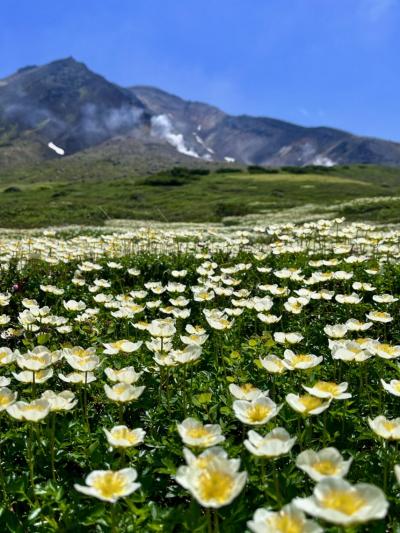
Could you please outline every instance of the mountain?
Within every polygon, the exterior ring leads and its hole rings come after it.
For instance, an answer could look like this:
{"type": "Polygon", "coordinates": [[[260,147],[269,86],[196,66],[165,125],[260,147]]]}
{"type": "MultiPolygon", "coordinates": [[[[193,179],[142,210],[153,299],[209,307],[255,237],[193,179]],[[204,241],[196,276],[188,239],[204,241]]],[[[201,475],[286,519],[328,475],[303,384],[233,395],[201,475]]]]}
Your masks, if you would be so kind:
{"type": "Polygon", "coordinates": [[[0,146],[21,150],[25,146],[31,148],[27,152],[27,159],[38,159],[57,156],[48,147],[49,142],[62,146],[66,153],[70,154],[98,144],[117,135],[123,135],[150,129],[150,117],[146,109],[131,91],[109,82],[72,58],[67,58],[40,67],[34,66],[22,68],[12,75],[0,81],[0,146]]]}
{"type": "Polygon", "coordinates": [[[140,159],[140,169],[147,165],[150,169],[177,164],[203,164],[208,161],[254,165],[277,166],[292,165],[301,166],[310,164],[327,166],[357,163],[400,166],[400,143],[353,135],[347,132],[325,127],[309,128],[266,117],[232,116],[213,106],[204,103],[188,101],[156,88],[144,86],[121,87],[92,72],[83,64],[70,57],[41,66],[27,66],[0,81],[0,167],[36,162],[58,157],[65,152],[64,160],[74,159],[99,160],[106,157],[116,161],[130,161],[135,168],[135,161],[140,159]]]}
{"type": "Polygon", "coordinates": [[[333,128],[321,127],[308,128],[278,120],[262,117],[227,115],[217,108],[201,103],[187,101],[152,87],[137,86],[130,89],[156,117],[165,117],[163,121],[169,123],[174,132],[182,135],[187,149],[205,158],[222,161],[236,161],[241,163],[271,166],[316,164],[325,166],[354,163],[400,165],[400,144],[372,138],[356,136],[333,128]]]}

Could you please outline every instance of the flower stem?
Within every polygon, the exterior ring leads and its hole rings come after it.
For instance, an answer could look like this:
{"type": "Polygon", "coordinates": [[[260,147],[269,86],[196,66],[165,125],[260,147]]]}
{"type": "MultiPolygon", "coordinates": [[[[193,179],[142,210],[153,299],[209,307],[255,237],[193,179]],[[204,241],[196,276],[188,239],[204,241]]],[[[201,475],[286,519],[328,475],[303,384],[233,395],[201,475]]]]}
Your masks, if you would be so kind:
{"type": "Polygon", "coordinates": [[[29,475],[30,483],[31,487],[34,497],[35,497],[34,469],[33,441],[34,438],[33,433],[33,428],[32,423],[28,423],[28,430],[27,453],[28,457],[29,475]]]}
{"type": "Polygon", "coordinates": [[[55,483],[56,479],[55,458],[55,440],[56,418],[56,414],[52,412],[51,419],[51,426],[50,443],[51,465],[52,479],[55,483]]]}
{"type": "Polygon", "coordinates": [[[117,504],[115,503],[114,502],[111,506],[111,533],[117,533],[117,517],[116,508],[117,504]]]}

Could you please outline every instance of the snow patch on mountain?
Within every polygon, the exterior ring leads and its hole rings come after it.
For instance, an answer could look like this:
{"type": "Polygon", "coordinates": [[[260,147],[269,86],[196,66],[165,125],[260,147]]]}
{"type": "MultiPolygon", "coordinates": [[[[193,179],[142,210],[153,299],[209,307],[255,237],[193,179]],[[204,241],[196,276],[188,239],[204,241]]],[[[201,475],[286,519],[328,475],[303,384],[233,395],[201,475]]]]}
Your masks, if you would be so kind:
{"type": "Polygon", "coordinates": [[[49,148],[54,151],[59,155],[64,155],[65,153],[64,149],[61,148],[56,145],[52,142],[49,142],[48,145],[49,148]]]}
{"type": "Polygon", "coordinates": [[[209,153],[214,154],[214,150],[210,148],[207,146],[202,138],[194,132],[193,133],[193,134],[196,140],[203,148],[209,152],[209,153]]]}
{"type": "Polygon", "coordinates": [[[232,163],[236,161],[235,158],[226,156],[225,155],[224,159],[227,163],[228,162],[232,163]]]}

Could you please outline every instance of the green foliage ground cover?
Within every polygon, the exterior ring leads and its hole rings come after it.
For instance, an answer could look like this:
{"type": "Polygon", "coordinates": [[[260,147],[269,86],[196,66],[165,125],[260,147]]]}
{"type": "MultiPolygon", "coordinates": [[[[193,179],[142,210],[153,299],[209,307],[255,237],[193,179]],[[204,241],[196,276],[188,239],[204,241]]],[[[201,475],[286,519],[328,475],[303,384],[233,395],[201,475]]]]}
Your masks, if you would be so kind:
{"type": "Polygon", "coordinates": [[[28,168],[4,170],[0,175],[0,226],[24,228],[71,224],[99,225],[110,219],[136,219],[175,222],[218,222],[227,217],[239,217],[251,214],[274,212],[311,203],[314,211],[323,214],[326,209],[336,205],[340,214],[340,204],[359,198],[381,197],[372,208],[357,207],[348,209],[344,212],[349,219],[382,222],[398,222],[400,218],[399,201],[385,202],[384,197],[400,197],[400,172],[396,169],[363,166],[341,167],[330,169],[311,168],[299,169],[291,168],[274,173],[265,173],[243,170],[239,172],[210,172],[207,176],[192,170],[177,175],[168,171],[145,177],[130,174],[129,167],[121,169],[108,163],[80,166],[74,161],[69,163],[53,162],[28,168]]]}
{"type": "MultiPolygon", "coordinates": [[[[20,383],[12,374],[20,371],[15,362],[2,366],[1,377],[11,377],[11,389],[18,392],[18,399],[33,400],[48,388],[57,392],[72,388],[80,402],[71,412],[53,413],[40,423],[32,424],[13,420],[5,411],[1,413],[1,530],[15,533],[64,531],[179,532],[243,532],[255,509],[263,507],[277,510],[297,496],[310,496],[315,483],[294,464],[299,451],[334,446],[353,461],[347,479],[351,482],[369,482],[383,489],[391,505],[386,519],[347,529],[351,531],[382,533],[400,528],[400,489],[392,469],[400,460],[398,441],[384,441],[369,428],[368,419],[383,414],[392,419],[398,416],[399,398],[384,391],[380,380],[400,379],[398,362],[375,356],[363,362],[333,360],[324,327],[354,318],[364,322],[370,310],[389,311],[394,320],[388,324],[375,322],[368,332],[348,332],[347,338],[369,338],[393,345],[400,344],[399,303],[377,304],[372,295],[387,294],[400,298],[400,270],[396,261],[389,261],[388,251],[376,249],[376,239],[367,253],[350,248],[356,235],[369,239],[357,228],[343,240],[344,250],[335,254],[324,250],[320,227],[306,250],[264,255],[261,244],[243,246],[239,255],[231,255],[231,251],[163,253],[144,252],[123,257],[97,258],[98,271],[80,260],[47,262],[36,258],[19,265],[12,258],[2,269],[0,289],[9,301],[2,310],[11,320],[2,330],[13,327],[15,333],[3,336],[2,345],[24,353],[40,344],[53,351],[75,346],[94,347],[101,361],[95,372],[97,380],[87,386],[64,383],[58,376],[69,371],[65,358],[53,364],[54,376],[43,384],[20,383]],[[231,504],[213,511],[213,526],[208,525],[206,511],[175,480],[176,469],[184,463],[183,446],[175,425],[190,415],[205,423],[219,424],[226,439],[221,445],[231,458],[239,458],[248,478],[244,489],[231,504]],[[175,347],[180,347],[186,324],[203,326],[209,336],[199,359],[188,365],[159,367],[145,344],[132,354],[103,355],[103,344],[122,339],[150,341],[149,333],[133,325],[168,316],[169,299],[178,295],[170,290],[157,294],[144,287],[150,281],[165,287],[176,279],[171,273],[182,269],[187,271],[179,281],[185,285],[183,294],[189,301],[190,317],[176,319],[175,347]],[[141,488],[115,505],[85,496],[74,489],[92,470],[129,466],[136,468],[141,488]],[[249,384],[267,391],[274,402],[284,407],[269,423],[256,427],[246,426],[235,417],[229,384],[249,384]],[[302,394],[302,385],[312,386],[316,381],[347,382],[351,399],[334,401],[322,415],[303,417],[290,408],[285,399],[289,393],[302,394]],[[313,291],[332,291],[332,299],[310,299],[298,315],[285,309],[286,296],[274,296],[271,313],[282,317],[278,324],[268,325],[260,320],[255,309],[245,303],[254,297],[267,294],[259,285],[277,284],[296,296],[295,291],[305,287],[313,291]],[[273,353],[282,358],[286,346],[275,341],[275,331],[300,332],[304,338],[293,350],[323,356],[323,362],[314,368],[269,375],[259,360],[273,353]],[[147,388],[137,401],[128,402],[123,410],[105,396],[105,367],[120,368],[130,365],[143,372],[139,382],[147,388]],[[271,461],[252,456],[243,445],[250,428],[265,434],[279,425],[298,438],[291,452],[271,461]],[[94,297],[100,293],[109,294],[114,302],[144,288],[148,294],[134,299],[139,305],[159,299],[161,306],[145,307],[130,317],[118,318],[94,297]],[[146,430],[144,444],[127,450],[110,449],[103,431],[119,423],[146,430]],[[66,316],[73,329],[66,335],[39,318],[32,322],[40,327],[32,332],[27,321],[19,318],[28,305],[26,299],[35,300],[43,315],[66,316]],[[228,330],[213,329],[205,319],[204,309],[242,309],[228,330]],[[353,293],[353,282],[370,283],[374,290],[358,290],[363,299],[357,304],[339,304],[333,295],[353,293]],[[98,313],[77,321],[78,312],[67,311],[62,301],[82,301],[98,313]],[[322,283],[304,284],[316,272],[334,272],[339,270],[354,274],[351,279],[328,278],[322,283]],[[191,288],[205,285],[212,299],[194,300],[191,288]],[[283,268],[298,272],[300,279],[276,277],[283,268]],[[64,290],[62,296],[43,291],[40,286],[51,285],[64,290]],[[233,288],[235,294],[216,295],[216,287],[233,288]],[[99,277],[110,286],[91,292],[99,277]],[[333,259],[331,266],[317,266],[309,261],[333,259]],[[343,259],[359,254],[361,261],[343,259]]],[[[336,533],[339,528],[321,521],[325,531],[336,533]]]]}

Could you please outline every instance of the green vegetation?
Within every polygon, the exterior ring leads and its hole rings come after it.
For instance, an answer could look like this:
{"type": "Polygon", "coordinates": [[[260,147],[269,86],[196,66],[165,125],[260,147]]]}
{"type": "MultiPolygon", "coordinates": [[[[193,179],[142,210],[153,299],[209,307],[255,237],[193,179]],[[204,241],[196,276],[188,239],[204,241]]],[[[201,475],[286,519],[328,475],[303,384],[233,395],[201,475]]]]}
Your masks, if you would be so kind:
{"type": "Polygon", "coordinates": [[[88,165],[73,159],[67,159],[23,169],[7,169],[0,177],[0,227],[31,227],[68,224],[100,224],[109,219],[144,219],[174,222],[220,222],[226,217],[238,217],[250,214],[266,214],[310,204],[310,212],[326,215],[326,209],[336,205],[337,211],[352,220],[368,220],[380,222],[400,222],[400,200],[384,200],[388,198],[400,196],[400,169],[360,165],[328,168],[322,167],[288,167],[284,169],[266,169],[264,173],[262,167],[251,167],[245,170],[234,168],[229,172],[227,168],[197,169],[176,168],[149,176],[129,174],[129,166],[119,165],[109,159],[88,165]],[[352,205],[346,204],[359,198],[379,198],[372,203],[352,205]]]}

